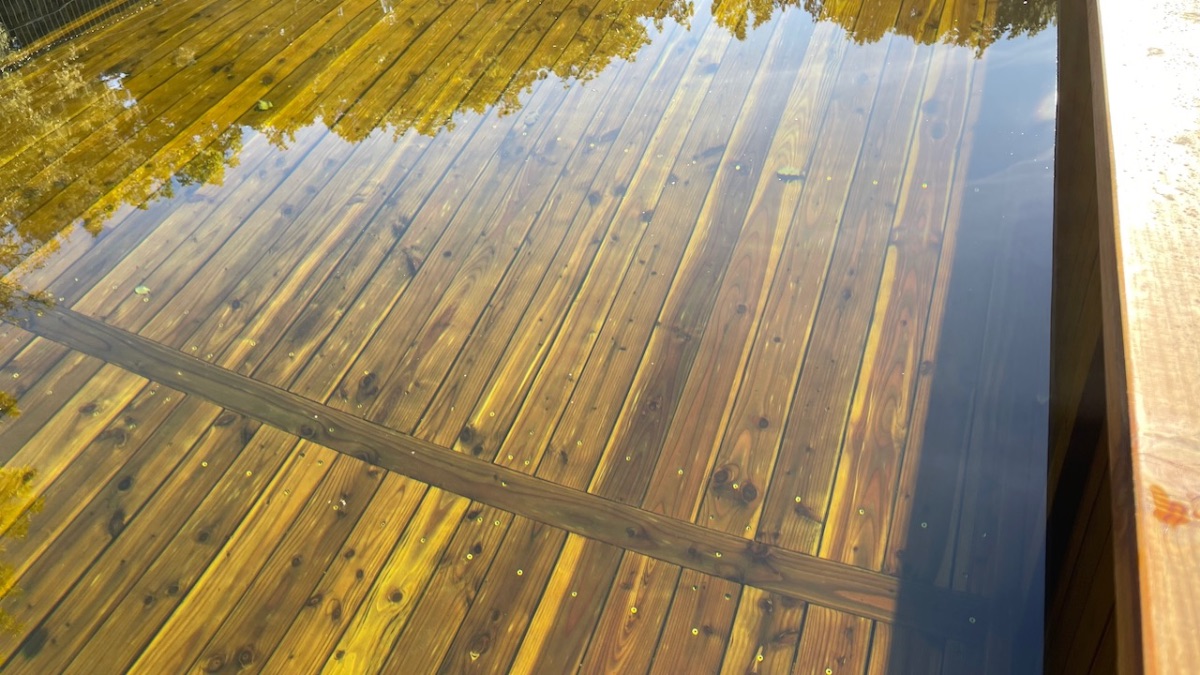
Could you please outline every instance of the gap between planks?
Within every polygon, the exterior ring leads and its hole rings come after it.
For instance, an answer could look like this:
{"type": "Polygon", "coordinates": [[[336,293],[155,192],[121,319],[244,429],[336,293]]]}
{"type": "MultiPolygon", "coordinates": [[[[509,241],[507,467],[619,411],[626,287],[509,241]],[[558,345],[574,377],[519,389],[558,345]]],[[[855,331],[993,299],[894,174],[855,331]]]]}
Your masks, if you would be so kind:
{"type": "Polygon", "coordinates": [[[4,320],[28,331],[177,390],[200,397],[336,451],[491,506],[587,537],[710,575],[867,618],[903,624],[955,640],[976,643],[985,637],[991,608],[985,599],[928,585],[920,589],[905,588],[905,603],[898,602],[902,580],[880,573],[752,541],[632,507],[458,453],[387,428],[227,370],[65,308],[54,307],[7,316],[4,320]]]}

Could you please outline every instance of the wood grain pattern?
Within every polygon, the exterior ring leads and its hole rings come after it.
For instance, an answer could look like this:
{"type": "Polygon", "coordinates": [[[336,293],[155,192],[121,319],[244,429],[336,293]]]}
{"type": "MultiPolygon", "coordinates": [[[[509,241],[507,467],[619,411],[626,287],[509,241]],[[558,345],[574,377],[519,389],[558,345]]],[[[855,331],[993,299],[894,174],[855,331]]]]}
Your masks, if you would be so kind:
{"type": "MultiPolygon", "coordinates": [[[[193,445],[181,466],[156,493],[152,508],[142,508],[139,518],[121,523],[120,536],[106,550],[100,564],[88,567],[88,574],[111,581],[105,594],[89,593],[85,584],[76,584],[69,596],[53,606],[42,608],[42,612],[53,611],[25,634],[3,637],[4,651],[10,658],[5,668],[18,672],[42,672],[62,669],[104,620],[119,617],[116,606],[128,598],[127,611],[136,611],[135,607],[150,607],[159,594],[169,597],[182,588],[169,579],[134,597],[126,595],[140,579],[136,571],[152,565],[175,533],[180,532],[191,513],[174,507],[180,504],[196,504],[204,500],[218,480],[231,466],[242,471],[259,468],[248,456],[238,465],[239,452],[258,428],[258,423],[231,414],[211,420],[205,435],[193,445]],[[56,647],[48,651],[40,648],[50,638],[56,647]],[[18,646],[22,650],[18,656],[12,657],[18,646]]],[[[214,548],[213,535],[221,535],[221,527],[232,527],[229,522],[198,520],[181,535],[201,550],[214,548]]],[[[52,566],[55,561],[44,557],[38,563],[52,566]]],[[[104,537],[111,540],[113,530],[105,526],[104,537]]],[[[62,593],[63,589],[55,588],[51,592],[62,593]]]]}
{"type": "Polygon", "coordinates": [[[586,673],[625,672],[645,672],[649,670],[652,656],[668,612],[681,570],[677,565],[631,552],[626,552],[617,571],[615,582],[611,588],[598,624],[584,658],[581,670],[586,673]]]}
{"type": "Polygon", "coordinates": [[[728,581],[706,577],[693,570],[686,569],[680,574],[671,608],[661,634],[650,673],[702,672],[717,672],[723,660],[740,596],[740,585],[728,581]]]}
{"type": "Polygon", "coordinates": [[[823,607],[809,605],[803,632],[792,672],[797,675],[815,673],[854,674],[865,672],[875,622],[856,616],[836,611],[823,607]]]}
{"type": "Polygon", "coordinates": [[[1191,289],[1199,276],[1194,255],[1200,236],[1194,216],[1198,200],[1193,190],[1198,164],[1194,103],[1195,85],[1185,74],[1200,65],[1196,44],[1196,22],[1183,19],[1181,7],[1165,2],[1152,3],[1136,14],[1120,4],[1106,1],[1089,6],[1090,51],[1096,120],[1097,171],[1100,188],[1100,252],[1113,500],[1118,632],[1122,671],[1169,672],[1190,667],[1200,656],[1200,648],[1184,626],[1200,611],[1200,595],[1191,576],[1176,568],[1174,561],[1191,559],[1200,548],[1199,529],[1173,522],[1153,496],[1155,490],[1187,505],[1193,496],[1200,428],[1196,409],[1200,356],[1196,352],[1197,313],[1179,306],[1180,289],[1191,289]],[[1147,95],[1136,83],[1143,77],[1160,84],[1147,95]]]}
{"type": "MultiPolygon", "coordinates": [[[[36,62],[24,75],[62,108],[0,160],[29,170],[9,193],[26,199],[31,224],[58,227],[85,212],[97,220],[28,240],[33,254],[4,279],[54,294],[56,306],[14,315],[0,332],[0,376],[12,379],[24,415],[0,422],[0,459],[40,463],[38,489],[55,501],[12,552],[31,556],[13,569],[30,602],[3,604],[27,624],[0,641],[0,658],[13,672],[135,670],[695,672],[964,671],[1009,649],[996,589],[1028,585],[1036,562],[1021,549],[995,560],[992,537],[1015,543],[1033,536],[1027,512],[1006,508],[1001,497],[1022,474],[986,454],[985,430],[1020,407],[985,411],[996,385],[963,404],[971,455],[932,474],[946,482],[912,500],[929,458],[917,431],[931,407],[927,362],[937,353],[966,154],[979,80],[959,77],[996,5],[982,0],[827,1],[819,25],[798,8],[589,0],[424,3],[407,9],[361,0],[305,4],[243,2],[160,5],[80,40],[76,73],[96,80],[116,67],[137,104],[120,110],[91,90],[56,90],[55,69],[36,62]],[[215,159],[213,184],[189,184],[196,161],[215,159]],[[130,56],[130,35],[155,45],[130,56]]],[[[995,314],[1025,291],[989,284],[995,314]]],[[[973,355],[1015,354],[1001,336],[973,355]]],[[[1088,638],[1113,634],[1108,619],[1088,626],[1088,638]]],[[[975,369],[989,383],[1010,368],[975,369]]]]}
{"type": "Polygon", "coordinates": [[[106,359],[148,379],[264,418],[269,424],[376,465],[459,494],[476,496],[499,508],[619,546],[709,574],[852,612],[868,617],[933,627],[949,635],[971,636],[987,624],[986,610],[971,599],[928,588],[926,607],[896,607],[896,583],[888,577],[760,544],[658,516],[599,498],[584,498],[580,493],[498,465],[490,465],[386,429],[288,393],[211,366],[164,347],[61,308],[52,308],[39,315],[21,317],[22,327],[86,353],[102,354],[106,359]],[[901,609],[913,615],[897,614],[901,609]]]}
{"type": "Polygon", "coordinates": [[[741,589],[740,600],[720,672],[729,675],[741,675],[745,673],[785,673],[790,671],[799,642],[807,605],[793,598],[746,586],[741,589]]]}
{"type": "MultiPolygon", "coordinates": [[[[580,443],[583,439],[604,437],[610,429],[612,414],[597,414],[598,407],[614,405],[621,397],[612,395],[633,377],[642,350],[605,348],[606,336],[620,344],[639,345],[646,339],[638,334],[654,324],[649,318],[669,292],[665,287],[674,264],[684,269],[689,263],[679,255],[690,248],[689,239],[703,238],[703,227],[689,232],[687,225],[697,213],[703,200],[695,198],[710,189],[714,171],[707,161],[698,161],[702,148],[723,146],[737,119],[731,115],[710,125],[692,124],[672,168],[676,186],[690,186],[673,190],[670,179],[658,198],[653,216],[642,241],[657,236],[656,250],[642,250],[651,264],[633,268],[624,280],[613,307],[617,321],[607,321],[596,340],[601,351],[594,352],[576,381],[571,400],[559,418],[549,446],[561,450],[538,463],[537,457],[527,458],[539,477],[580,489],[590,482],[606,445],[599,443],[580,443]]],[[[742,74],[756,69],[773,33],[768,32],[756,39],[729,46],[712,77],[698,76],[700,82],[708,80],[711,90],[731,94],[736,100],[751,84],[742,74]]],[[[504,595],[515,588],[510,584],[499,583],[502,595],[497,605],[510,613],[510,623],[519,625],[534,613],[536,596],[526,596],[524,604],[504,595]]],[[[481,616],[488,616],[489,607],[476,605],[465,619],[462,631],[477,632],[481,616]]],[[[721,33],[709,30],[697,50],[703,55],[708,42],[724,47],[721,33]]],[[[694,69],[706,67],[707,59],[702,55],[687,67],[694,69]]],[[[516,529],[509,537],[516,542],[525,541],[523,530],[516,529]]],[[[505,661],[478,661],[482,667],[502,667],[505,661]]],[[[628,453],[622,457],[609,457],[606,461],[631,462],[628,453]]],[[[496,642],[492,658],[505,658],[496,642]]],[[[516,458],[509,460],[506,455],[497,459],[515,466],[516,458]]],[[[555,546],[547,546],[548,555],[557,555],[555,546]]],[[[490,577],[482,589],[488,592],[490,577]]],[[[530,567],[535,567],[533,559],[527,558],[530,567]]],[[[537,418],[525,420],[527,424],[535,423],[537,418]]],[[[516,548],[506,541],[505,549],[516,548]]],[[[696,295],[704,303],[703,292],[696,295]]],[[[523,555],[518,548],[512,555],[523,555]]]]}

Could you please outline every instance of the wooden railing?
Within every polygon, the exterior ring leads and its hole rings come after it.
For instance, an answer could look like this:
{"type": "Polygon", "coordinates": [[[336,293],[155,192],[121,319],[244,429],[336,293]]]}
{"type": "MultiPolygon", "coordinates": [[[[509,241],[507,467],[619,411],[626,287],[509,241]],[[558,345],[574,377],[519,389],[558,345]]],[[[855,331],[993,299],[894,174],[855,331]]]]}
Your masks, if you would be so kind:
{"type": "Polygon", "coordinates": [[[1120,0],[1063,0],[1058,160],[1055,298],[1055,428],[1051,440],[1050,610],[1048,659],[1079,671],[1118,672],[1194,673],[1200,654],[1194,628],[1200,616],[1200,587],[1194,571],[1200,551],[1200,188],[1200,10],[1165,0],[1131,3],[1120,0]],[[1101,432],[1090,453],[1088,428],[1101,432]],[[1085,593],[1079,579],[1089,577],[1094,593],[1085,593]],[[1089,614],[1107,611],[1109,618],[1093,622],[1089,614]]]}

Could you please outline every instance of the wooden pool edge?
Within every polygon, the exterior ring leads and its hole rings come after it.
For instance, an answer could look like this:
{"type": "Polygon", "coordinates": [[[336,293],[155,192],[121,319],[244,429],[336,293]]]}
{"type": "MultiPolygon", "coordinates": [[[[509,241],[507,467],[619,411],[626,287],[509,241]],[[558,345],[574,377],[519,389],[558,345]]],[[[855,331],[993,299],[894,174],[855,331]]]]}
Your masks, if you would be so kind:
{"type": "Polygon", "coordinates": [[[1049,546],[1047,602],[1047,665],[1069,665],[1073,672],[1188,672],[1200,657],[1200,647],[1191,634],[1200,611],[1200,587],[1190,569],[1200,550],[1200,345],[1200,314],[1195,297],[1200,275],[1200,155],[1200,88],[1193,77],[1200,63],[1200,13],[1168,0],[1133,5],[1112,0],[1065,0],[1060,3],[1060,112],[1056,211],[1049,546]]]}

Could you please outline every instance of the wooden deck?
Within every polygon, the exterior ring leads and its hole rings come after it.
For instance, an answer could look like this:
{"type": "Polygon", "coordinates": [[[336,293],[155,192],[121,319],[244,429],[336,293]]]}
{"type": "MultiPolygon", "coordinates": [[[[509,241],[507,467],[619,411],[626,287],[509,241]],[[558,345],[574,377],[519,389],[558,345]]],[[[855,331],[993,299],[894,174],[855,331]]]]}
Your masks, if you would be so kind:
{"type": "Polygon", "coordinates": [[[160,4],[77,39],[66,77],[58,49],[0,81],[3,91],[52,104],[5,114],[18,133],[0,151],[0,205],[19,237],[5,262],[10,299],[33,298],[0,323],[0,380],[21,411],[0,422],[0,461],[34,471],[4,510],[2,527],[29,531],[4,543],[12,631],[0,632],[0,662],[12,673],[220,670],[383,672],[986,672],[1003,670],[1017,652],[1011,615],[1034,583],[1041,535],[1044,440],[1025,419],[1046,413],[1026,388],[1039,375],[1029,294],[1042,274],[1023,252],[1039,223],[999,229],[967,223],[962,214],[997,207],[984,178],[967,176],[989,63],[966,28],[992,25],[995,2],[897,2],[869,16],[856,2],[826,3],[823,22],[784,7],[755,31],[749,14],[697,7],[685,31],[679,5],[593,1],[419,3],[402,8],[365,0],[300,4],[247,1],[160,4]]]}

